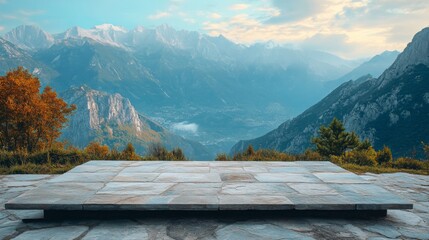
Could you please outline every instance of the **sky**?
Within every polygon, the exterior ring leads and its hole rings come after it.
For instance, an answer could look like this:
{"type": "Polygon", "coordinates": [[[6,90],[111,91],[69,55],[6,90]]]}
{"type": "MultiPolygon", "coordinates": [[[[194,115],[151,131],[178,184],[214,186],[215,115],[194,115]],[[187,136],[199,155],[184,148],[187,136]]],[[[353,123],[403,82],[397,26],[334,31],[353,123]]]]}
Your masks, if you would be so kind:
{"type": "Polygon", "coordinates": [[[258,42],[272,41],[292,47],[325,51],[350,59],[369,57],[387,50],[403,50],[416,32],[429,25],[429,0],[237,0],[98,0],[0,0],[0,35],[22,24],[37,25],[46,31],[52,33],[62,32],[71,27],[76,26],[87,28],[106,23],[117,25],[130,29],[140,26],[152,28],[162,24],[167,24],[179,30],[197,31],[214,36],[222,35],[235,42],[249,45],[258,42]]]}

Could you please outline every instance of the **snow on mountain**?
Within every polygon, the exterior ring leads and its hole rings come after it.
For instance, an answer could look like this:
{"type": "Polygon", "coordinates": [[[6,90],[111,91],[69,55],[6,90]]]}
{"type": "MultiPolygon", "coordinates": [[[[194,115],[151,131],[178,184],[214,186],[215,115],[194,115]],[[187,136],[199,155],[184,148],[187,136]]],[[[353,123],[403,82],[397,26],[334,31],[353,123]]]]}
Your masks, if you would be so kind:
{"type": "Polygon", "coordinates": [[[44,31],[40,28],[36,26],[32,25],[22,25],[13,29],[4,35],[3,38],[21,48],[27,50],[35,50],[43,48],[47,48],[51,46],[54,42],[54,38],[48,33],[44,31]]]}
{"type": "Polygon", "coordinates": [[[86,29],[76,26],[69,29],[62,33],[54,35],[55,39],[58,41],[66,40],[70,38],[86,38],[91,39],[100,43],[114,46],[119,47],[124,47],[123,42],[127,35],[128,31],[121,27],[119,27],[109,24],[103,24],[90,29],[86,29]]]}
{"type": "Polygon", "coordinates": [[[0,37],[0,74],[3,74],[10,70],[19,66],[22,66],[27,69],[35,75],[42,79],[42,82],[45,84],[57,74],[53,69],[39,61],[34,59],[29,52],[23,49],[18,47],[12,43],[0,37]]]}

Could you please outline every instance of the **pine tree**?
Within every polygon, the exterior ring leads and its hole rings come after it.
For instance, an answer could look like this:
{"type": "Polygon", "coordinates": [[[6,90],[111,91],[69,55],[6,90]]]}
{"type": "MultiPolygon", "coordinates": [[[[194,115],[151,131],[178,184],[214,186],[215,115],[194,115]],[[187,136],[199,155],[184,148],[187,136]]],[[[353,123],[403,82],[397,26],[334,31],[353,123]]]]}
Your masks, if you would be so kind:
{"type": "Polygon", "coordinates": [[[255,153],[255,151],[252,145],[249,145],[247,149],[246,150],[245,154],[247,155],[245,156],[253,156],[255,153]]]}
{"type": "Polygon", "coordinates": [[[312,139],[312,141],[316,146],[316,151],[320,153],[323,156],[332,156],[330,155],[338,156],[342,155],[345,151],[349,149],[353,149],[359,146],[360,142],[358,136],[353,132],[350,133],[345,131],[345,129],[341,121],[336,118],[335,117],[328,127],[321,126],[319,130],[319,136],[312,139]]]}

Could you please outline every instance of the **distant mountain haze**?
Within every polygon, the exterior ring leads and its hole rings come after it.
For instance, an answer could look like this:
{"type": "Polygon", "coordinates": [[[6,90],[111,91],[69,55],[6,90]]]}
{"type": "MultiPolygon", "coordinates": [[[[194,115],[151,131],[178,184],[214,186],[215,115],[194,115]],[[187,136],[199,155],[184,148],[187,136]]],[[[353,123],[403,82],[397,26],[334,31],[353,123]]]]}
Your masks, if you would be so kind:
{"type": "Polygon", "coordinates": [[[288,152],[300,152],[311,146],[310,139],[317,134],[320,125],[327,125],[335,117],[342,120],[347,130],[355,132],[363,138],[368,138],[378,150],[385,145],[390,147],[395,156],[412,156],[415,152],[421,156],[421,141],[429,142],[429,28],[425,28],[416,34],[403,52],[397,58],[392,65],[377,78],[373,78],[369,75],[353,81],[348,81],[337,88],[325,98],[296,117],[283,123],[276,129],[258,138],[239,142],[232,148],[231,152],[238,152],[244,150],[250,143],[256,148],[270,148],[288,152]]]}
{"type": "Polygon", "coordinates": [[[351,72],[356,71],[363,74],[376,74],[389,64],[390,58],[384,58],[377,62],[368,62],[369,67],[364,68],[361,60],[347,60],[328,53],[287,48],[270,42],[254,44],[249,46],[234,43],[222,36],[214,37],[190,31],[176,30],[164,24],[153,29],[139,27],[129,30],[109,24],[103,24],[90,29],[75,27],[58,34],[50,34],[35,26],[20,26],[7,33],[3,37],[0,48],[4,61],[0,62],[0,72],[4,73],[11,68],[22,65],[41,78],[44,85],[50,85],[60,92],[66,91],[71,87],[79,87],[83,85],[95,90],[113,94],[117,93],[130,100],[136,111],[146,114],[170,130],[185,137],[202,143],[213,152],[228,151],[232,145],[240,139],[248,139],[262,134],[274,128],[285,120],[295,116],[322,98],[342,82],[341,77],[349,75],[355,77],[351,72]],[[177,128],[181,124],[191,124],[192,128],[177,128]],[[12,49],[17,54],[8,54],[12,49]],[[360,65],[362,70],[354,70],[360,65]]]}

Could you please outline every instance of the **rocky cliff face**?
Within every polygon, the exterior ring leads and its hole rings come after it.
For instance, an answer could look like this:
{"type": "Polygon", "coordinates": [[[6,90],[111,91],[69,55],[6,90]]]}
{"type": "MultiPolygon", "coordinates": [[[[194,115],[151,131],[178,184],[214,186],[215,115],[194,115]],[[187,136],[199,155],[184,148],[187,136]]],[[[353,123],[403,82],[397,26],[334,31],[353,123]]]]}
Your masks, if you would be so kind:
{"type": "Polygon", "coordinates": [[[414,37],[412,41],[392,65],[378,79],[374,79],[369,76],[345,83],[339,87],[321,101],[292,120],[284,123],[276,129],[262,137],[246,141],[241,141],[232,148],[232,152],[241,151],[250,144],[257,148],[271,148],[288,152],[301,152],[306,148],[311,146],[310,139],[317,134],[317,131],[321,125],[327,125],[335,117],[343,121],[347,131],[354,131],[362,138],[368,138],[379,149],[384,145],[391,147],[395,156],[406,156],[421,148],[421,141],[429,141],[429,90],[429,28],[425,28],[414,37]]]}
{"type": "Polygon", "coordinates": [[[381,86],[385,85],[388,81],[393,79],[397,77],[405,72],[410,68],[417,65],[421,64],[429,66],[429,26],[415,35],[412,40],[407,46],[403,52],[399,55],[397,59],[380,77],[379,81],[381,86]]]}
{"type": "Polygon", "coordinates": [[[132,142],[139,153],[144,154],[147,148],[148,144],[155,142],[161,142],[168,148],[181,147],[187,156],[193,159],[208,159],[211,157],[201,144],[187,140],[171,133],[157,123],[138,113],[128,99],[123,97],[119,94],[109,94],[91,89],[83,85],[82,87],[72,88],[62,94],[63,99],[70,104],[75,104],[77,108],[76,112],[70,117],[68,125],[63,131],[61,138],[68,141],[72,144],[79,147],[83,147],[92,141],[98,141],[113,147],[121,149],[127,142],[132,142]]]}

